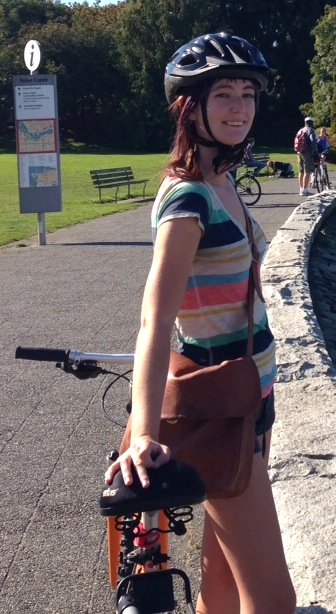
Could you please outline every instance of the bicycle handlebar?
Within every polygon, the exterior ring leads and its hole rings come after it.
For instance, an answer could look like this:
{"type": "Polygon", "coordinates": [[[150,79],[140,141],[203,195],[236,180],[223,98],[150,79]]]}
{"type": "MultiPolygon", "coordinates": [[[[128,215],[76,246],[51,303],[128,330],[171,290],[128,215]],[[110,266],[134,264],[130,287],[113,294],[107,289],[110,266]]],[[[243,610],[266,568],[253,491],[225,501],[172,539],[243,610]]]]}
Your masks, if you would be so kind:
{"type": "Polygon", "coordinates": [[[82,352],[77,350],[71,349],[66,350],[62,349],[43,348],[31,347],[24,347],[20,346],[16,348],[15,358],[38,361],[46,361],[78,366],[84,363],[93,362],[93,363],[126,364],[132,365],[134,361],[134,354],[120,354],[96,353],[82,352]]]}
{"type": "Polygon", "coordinates": [[[69,350],[68,351],[60,349],[47,348],[31,347],[22,347],[20,346],[16,348],[15,358],[20,359],[32,360],[39,361],[62,362],[68,362],[69,350]]]}

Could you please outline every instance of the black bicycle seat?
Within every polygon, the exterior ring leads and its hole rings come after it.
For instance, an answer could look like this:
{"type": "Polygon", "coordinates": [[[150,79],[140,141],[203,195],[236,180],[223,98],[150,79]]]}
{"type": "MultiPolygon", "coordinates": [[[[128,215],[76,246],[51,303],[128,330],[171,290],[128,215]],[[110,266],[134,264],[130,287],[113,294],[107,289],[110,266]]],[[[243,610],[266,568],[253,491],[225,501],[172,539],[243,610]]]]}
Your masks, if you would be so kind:
{"type": "Polygon", "coordinates": [[[100,498],[101,515],[106,516],[115,516],[164,509],[201,503],[206,497],[205,485],[196,470],[188,464],[175,460],[171,460],[157,469],[147,469],[150,482],[149,488],[143,488],[134,468],[132,469],[133,481],[132,485],[126,486],[123,480],[122,473],[119,471],[114,478],[112,484],[105,488],[100,498]]]}

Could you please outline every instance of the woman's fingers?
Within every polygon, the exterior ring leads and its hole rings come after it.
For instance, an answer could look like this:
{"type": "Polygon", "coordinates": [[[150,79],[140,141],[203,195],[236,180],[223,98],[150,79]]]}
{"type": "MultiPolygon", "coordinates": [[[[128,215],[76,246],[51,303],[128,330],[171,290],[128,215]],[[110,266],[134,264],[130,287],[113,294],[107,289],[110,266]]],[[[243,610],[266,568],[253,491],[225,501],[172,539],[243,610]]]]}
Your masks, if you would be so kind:
{"type": "Polygon", "coordinates": [[[152,441],[144,440],[136,440],[129,449],[124,452],[107,470],[105,474],[105,484],[111,484],[115,475],[121,470],[123,478],[126,485],[130,485],[133,483],[132,466],[133,464],[140,480],[143,487],[146,488],[150,485],[147,468],[156,468],[168,462],[170,458],[170,450],[168,447],[152,441]]]}
{"type": "Polygon", "coordinates": [[[110,465],[106,471],[105,474],[105,482],[108,486],[112,483],[113,479],[116,474],[120,469],[120,464],[118,459],[117,461],[110,465]]]}

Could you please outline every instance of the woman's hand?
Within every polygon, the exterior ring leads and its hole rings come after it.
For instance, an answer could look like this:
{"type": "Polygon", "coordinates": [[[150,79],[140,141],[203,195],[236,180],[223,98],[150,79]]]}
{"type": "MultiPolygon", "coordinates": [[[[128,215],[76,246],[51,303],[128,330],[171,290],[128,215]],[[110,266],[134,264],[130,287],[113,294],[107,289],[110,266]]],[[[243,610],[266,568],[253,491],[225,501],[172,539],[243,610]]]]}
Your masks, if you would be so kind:
{"type": "Polygon", "coordinates": [[[146,468],[156,468],[168,462],[170,458],[170,449],[166,446],[158,443],[148,437],[142,436],[133,441],[131,445],[108,469],[105,474],[105,484],[111,484],[115,475],[118,471],[122,472],[123,478],[126,485],[131,485],[133,481],[131,467],[134,465],[143,488],[149,487],[149,480],[146,468]]]}

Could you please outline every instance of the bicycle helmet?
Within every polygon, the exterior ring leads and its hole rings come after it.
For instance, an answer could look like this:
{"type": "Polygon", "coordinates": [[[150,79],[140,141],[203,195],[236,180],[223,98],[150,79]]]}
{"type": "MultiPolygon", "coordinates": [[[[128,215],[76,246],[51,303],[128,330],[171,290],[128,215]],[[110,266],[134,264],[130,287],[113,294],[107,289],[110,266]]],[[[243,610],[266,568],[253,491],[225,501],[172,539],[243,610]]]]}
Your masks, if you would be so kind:
{"type": "Polygon", "coordinates": [[[222,77],[252,79],[258,82],[260,90],[264,90],[275,71],[269,68],[261,52],[245,39],[223,32],[212,34],[207,34],[194,39],[177,50],[166,67],[164,84],[166,97],[170,105],[181,94],[188,94],[194,86],[206,80],[212,80],[222,77]]]}
{"type": "Polygon", "coordinates": [[[309,116],[310,117],[306,117],[304,121],[305,121],[305,122],[308,126],[312,127],[314,123],[314,118],[309,116]]]}

